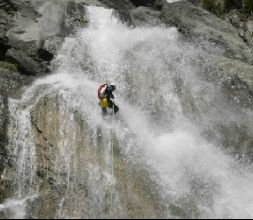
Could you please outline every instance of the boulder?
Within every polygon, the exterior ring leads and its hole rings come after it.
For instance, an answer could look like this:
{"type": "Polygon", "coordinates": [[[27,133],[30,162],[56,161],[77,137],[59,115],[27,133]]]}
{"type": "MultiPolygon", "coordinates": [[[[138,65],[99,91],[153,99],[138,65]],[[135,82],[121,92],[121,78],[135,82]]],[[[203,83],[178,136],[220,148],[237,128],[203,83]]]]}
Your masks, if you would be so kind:
{"type": "Polygon", "coordinates": [[[252,51],[239,35],[237,29],[229,23],[223,20],[201,8],[187,1],[180,1],[173,3],[164,5],[162,11],[162,19],[166,24],[177,27],[181,33],[185,36],[188,41],[195,43],[200,46],[206,51],[214,53],[229,58],[243,61],[253,65],[253,60],[252,51]]]}
{"type": "Polygon", "coordinates": [[[161,13],[161,12],[149,7],[140,6],[140,7],[130,10],[118,10],[114,13],[122,22],[127,24],[129,26],[135,27],[140,26],[144,27],[149,26],[157,26],[162,24],[160,17],[161,13]]]}
{"type": "Polygon", "coordinates": [[[11,97],[16,96],[20,94],[20,90],[22,87],[23,86],[27,85],[32,82],[33,78],[34,77],[29,77],[19,74],[18,70],[17,65],[6,62],[0,61],[0,94],[6,96],[11,97]]]}
{"type": "Polygon", "coordinates": [[[233,10],[227,15],[227,19],[233,26],[237,28],[240,36],[248,45],[249,47],[253,48],[253,19],[250,17],[246,16],[239,11],[237,10],[233,10]]]}
{"type": "Polygon", "coordinates": [[[1,23],[0,28],[1,29],[0,42],[1,47],[0,56],[0,60],[7,60],[12,63],[17,64],[19,70],[22,74],[29,75],[42,75],[50,71],[48,67],[56,52],[56,50],[47,51],[48,40],[52,42],[54,38],[62,40],[67,36],[76,32],[79,28],[84,26],[87,22],[87,18],[85,16],[85,9],[82,3],[77,3],[71,0],[61,1],[60,0],[52,1],[45,0],[41,1],[36,0],[34,1],[26,1],[21,0],[17,1],[0,1],[1,8],[0,19],[1,23]]]}

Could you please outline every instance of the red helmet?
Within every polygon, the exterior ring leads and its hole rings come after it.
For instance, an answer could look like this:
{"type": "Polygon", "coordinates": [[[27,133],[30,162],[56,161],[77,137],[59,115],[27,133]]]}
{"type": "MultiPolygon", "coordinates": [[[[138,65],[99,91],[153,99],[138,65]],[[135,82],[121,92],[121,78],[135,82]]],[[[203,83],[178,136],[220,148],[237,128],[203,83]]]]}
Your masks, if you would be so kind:
{"type": "Polygon", "coordinates": [[[105,91],[107,87],[107,84],[102,84],[104,85],[99,86],[98,91],[98,98],[100,99],[104,98],[105,91]]]}

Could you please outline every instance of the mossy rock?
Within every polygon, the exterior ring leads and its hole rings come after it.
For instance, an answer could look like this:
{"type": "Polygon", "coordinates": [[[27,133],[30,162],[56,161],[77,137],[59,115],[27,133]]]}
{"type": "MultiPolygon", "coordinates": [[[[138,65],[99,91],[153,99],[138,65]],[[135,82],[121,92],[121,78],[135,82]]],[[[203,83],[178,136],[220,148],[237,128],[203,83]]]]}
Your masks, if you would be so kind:
{"type": "Polygon", "coordinates": [[[245,12],[248,13],[253,13],[253,0],[243,0],[243,7],[245,12]]]}
{"type": "MultiPolygon", "coordinates": [[[[205,9],[215,14],[220,15],[224,13],[228,13],[230,11],[234,9],[241,9],[242,7],[242,0],[198,0],[198,4],[199,4],[205,9]]],[[[250,1],[252,0],[248,0],[250,1]]]]}
{"type": "Polygon", "coordinates": [[[234,9],[236,9],[240,10],[244,13],[252,13],[253,11],[253,0],[197,0],[198,4],[202,6],[205,9],[215,14],[220,15],[227,13],[234,9]]]}
{"type": "Polygon", "coordinates": [[[9,70],[10,71],[14,72],[18,72],[18,69],[16,64],[14,64],[4,61],[0,61],[0,68],[9,70]]]}
{"type": "Polygon", "coordinates": [[[213,13],[218,14],[222,13],[223,9],[224,8],[223,3],[222,1],[212,0],[201,0],[200,3],[203,8],[213,13]]]}

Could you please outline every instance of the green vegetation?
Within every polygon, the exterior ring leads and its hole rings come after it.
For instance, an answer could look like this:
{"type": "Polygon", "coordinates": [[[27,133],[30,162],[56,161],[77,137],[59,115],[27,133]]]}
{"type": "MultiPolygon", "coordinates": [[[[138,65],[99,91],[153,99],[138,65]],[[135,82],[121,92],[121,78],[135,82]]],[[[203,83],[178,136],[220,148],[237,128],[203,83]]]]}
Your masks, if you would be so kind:
{"type": "Polygon", "coordinates": [[[243,7],[245,12],[248,13],[253,13],[253,0],[243,0],[243,7]]]}
{"type": "Polygon", "coordinates": [[[253,0],[198,0],[197,2],[204,8],[209,11],[215,14],[220,15],[224,13],[228,13],[230,11],[234,9],[238,9],[239,10],[243,13],[252,13],[253,11],[253,0]]]}
{"type": "Polygon", "coordinates": [[[224,7],[222,4],[222,1],[216,0],[199,0],[200,5],[205,9],[215,14],[221,14],[224,7]]]}
{"type": "Polygon", "coordinates": [[[17,66],[18,65],[14,64],[4,61],[0,61],[0,68],[10,70],[8,71],[17,72],[18,71],[17,66]]]}

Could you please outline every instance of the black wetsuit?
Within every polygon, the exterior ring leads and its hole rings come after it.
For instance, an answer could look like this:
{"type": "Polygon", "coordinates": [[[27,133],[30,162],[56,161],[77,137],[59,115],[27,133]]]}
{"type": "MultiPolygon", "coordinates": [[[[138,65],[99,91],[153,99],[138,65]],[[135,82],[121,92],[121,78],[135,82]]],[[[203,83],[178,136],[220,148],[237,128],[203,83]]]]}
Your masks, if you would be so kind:
{"type": "MultiPolygon", "coordinates": [[[[109,104],[109,106],[108,107],[114,110],[114,114],[115,114],[119,111],[119,107],[110,99],[114,99],[113,91],[116,89],[112,86],[108,85],[105,91],[104,96],[106,97],[109,104]]],[[[105,114],[106,112],[106,108],[105,108],[103,109],[102,109],[105,114]]]]}

